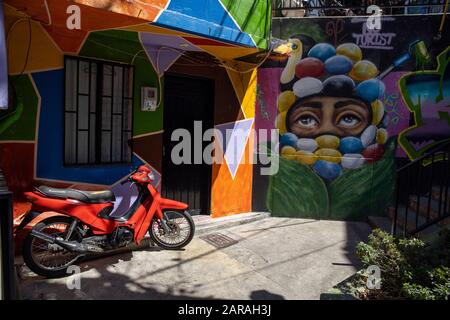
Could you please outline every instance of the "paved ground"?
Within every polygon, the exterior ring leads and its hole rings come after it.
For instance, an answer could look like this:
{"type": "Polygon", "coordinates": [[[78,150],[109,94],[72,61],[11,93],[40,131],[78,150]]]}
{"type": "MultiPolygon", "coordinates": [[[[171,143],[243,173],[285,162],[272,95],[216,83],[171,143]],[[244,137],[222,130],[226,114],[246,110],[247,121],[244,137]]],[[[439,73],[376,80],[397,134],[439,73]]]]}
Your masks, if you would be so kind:
{"type": "Polygon", "coordinates": [[[370,230],[367,224],[362,223],[279,218],[267,218],[262,220],[219,231],[238,242],[233,245],[220,249],[197,237],[182,251],[164,251],[152,248],[112,256],[81,264],[81,290],[67,290],[67,282],[74,283],[73,275],[67,278],[47,280],[28,274],[21,282],[21,295],[26,299],[210,299],[318,299],[320,294],[354,273],[358,266],[354,253],[354,247],[360,241],[365,239],[370,230]]]}

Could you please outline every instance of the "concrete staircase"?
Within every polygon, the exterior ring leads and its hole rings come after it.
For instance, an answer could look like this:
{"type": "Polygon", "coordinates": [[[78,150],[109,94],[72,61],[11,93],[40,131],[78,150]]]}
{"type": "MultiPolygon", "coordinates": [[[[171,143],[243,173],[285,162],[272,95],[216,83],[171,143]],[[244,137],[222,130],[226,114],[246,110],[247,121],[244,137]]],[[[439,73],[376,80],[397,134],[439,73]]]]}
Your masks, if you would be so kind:
{"type": "MultiPolygon", "coordinates": [[[[413,233],[417,228],[425,225],[431,221],[439,220],[440,215],[442,216],[450,211],[450,187],[445,195],[445,190],[441,190],[437,187],[432,187],[431,196],[427,195],[423,196],[411,195],[407,205],[402,204],[398,206],[397,217],[397,230],[396,235],[402,235],[405,230],[407,234],[413,233]]],[[[378,228],[390,233],[392,229],[395,212],[395,207],[388,207],[384,216],[368,216],[368,223],[373,229],[378,228]]],[[[420,238],[439,231],[446,225],[450,223],[450,216],[433,224],[413,235],[420,238]]]]}

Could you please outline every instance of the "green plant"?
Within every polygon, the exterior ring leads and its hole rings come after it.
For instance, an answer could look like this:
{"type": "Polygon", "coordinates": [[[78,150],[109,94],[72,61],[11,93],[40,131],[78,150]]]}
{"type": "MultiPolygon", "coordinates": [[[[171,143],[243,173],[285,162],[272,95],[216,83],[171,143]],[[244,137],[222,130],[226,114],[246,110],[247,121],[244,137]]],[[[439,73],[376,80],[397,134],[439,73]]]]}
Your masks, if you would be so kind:
{"type": "Polygon", "coordinates": [[[405,283],[402,290],[404,295],[412,299],[429,300],[442,300],[447,299],[450,295],[450,269],[446,267],[438,267],[428,272],[428,280],[431,285],[431,287],[424,286],[424,285],[405,283]]]}
{"type": "MultiPolygon", "coordinates": [[[[448,299],[450,295],[450,271],[449,267],[450,243],[450,233],[445,234],[441,237],[441,241],[433,245],[428,244],[416,238],[397,239],[382,230],[376,229],[369,235],[367,244],[362,242],[357,245],[357,254],[365,268],[374,265],[379,266],[381,273],[381,289],[364,289],[359,291],[362,298],[399,298],[432,300],[448,299]]],[[[358,283],[360,284],[367,280],[368,274],[362,273],[358,283]]]]}

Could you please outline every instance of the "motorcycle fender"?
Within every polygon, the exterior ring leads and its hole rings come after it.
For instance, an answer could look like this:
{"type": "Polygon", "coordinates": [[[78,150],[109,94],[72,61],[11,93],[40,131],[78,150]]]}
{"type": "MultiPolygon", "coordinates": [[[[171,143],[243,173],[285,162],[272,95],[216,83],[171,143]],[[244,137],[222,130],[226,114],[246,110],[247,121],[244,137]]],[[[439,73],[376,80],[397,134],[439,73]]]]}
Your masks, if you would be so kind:
{"type": "Polygon", "coordinates": [[[56,212],[42,212],[31,210],[24,214],[24,215],[20,223],[15,229],[15,233],[16,233],[20,232],[27,228],[27,226],[33,227],[41,221],[47,218],[54,216],[57,216],[64,215],[56,212]]]}
{"type": "Polygon", "coordinates": [[[150,225],[152,219],[155,213],[158,214],[159,197],[157,195],[153,200],[153,201],[144,218],[138,230],[136,230],[134,239],[137,245],[139,245],[141,241],[144,237],[150,225]]]}
{"type": "Polygon", "coordinates": [[[160,201],[160,208],[163,209],[171,209],[184,210],[188,208],[188,205],[184,203],[177,201],[169,199],[161,198],[160,201]]]}

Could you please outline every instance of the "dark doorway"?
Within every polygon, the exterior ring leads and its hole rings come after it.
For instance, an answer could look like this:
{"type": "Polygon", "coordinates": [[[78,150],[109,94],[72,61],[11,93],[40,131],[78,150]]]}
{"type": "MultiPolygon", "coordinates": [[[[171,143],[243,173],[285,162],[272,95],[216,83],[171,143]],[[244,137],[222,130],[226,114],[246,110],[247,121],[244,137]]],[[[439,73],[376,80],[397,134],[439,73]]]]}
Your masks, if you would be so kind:
{"type": "MultiPolygon", "coordinates": [[[[162,196],[187,203],[191,214],[210,214],[211,170],[211,166],[201,161],[201,164],[194,164],[194,144],[201,141],[194,141],[194,121],[202,121],[202,135],[205,130],[213,127],[214,95],[214,81],[209,79],[183,76],[167,73],[164,77],[164,126],[163,143],[162,196]],[[179,128],[189,130],[191,138],[191,151],[190,164],[174,164],[171,158],[172,148],[181,142],[171,140],[172,131],[179,128]]],[[[202,152],[210,142],[202,142],[202,152]]]]}

